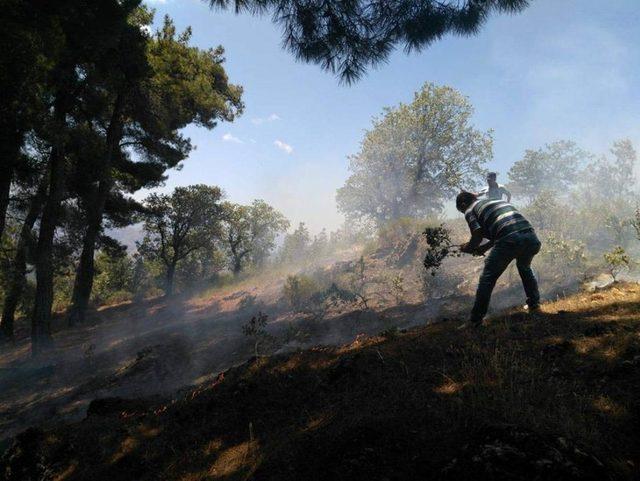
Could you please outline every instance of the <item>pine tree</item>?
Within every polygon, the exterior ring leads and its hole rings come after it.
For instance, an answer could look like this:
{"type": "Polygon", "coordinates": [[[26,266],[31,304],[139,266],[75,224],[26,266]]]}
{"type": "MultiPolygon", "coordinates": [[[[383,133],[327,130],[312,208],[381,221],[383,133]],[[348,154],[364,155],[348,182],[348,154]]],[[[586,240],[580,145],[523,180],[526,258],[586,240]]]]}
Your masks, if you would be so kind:
{"type": "Polygon", "coordinates": [[[406,52],[418,51],[427,47],[447,34],[462,35],[466,36],[476,34],[492,13],[517,13],[528,5],[528,0],[464,0],[460,1],[440,0],[208,0],[212,7],[226,9],[234,7],[236,12],[247,12],[255,14],[271,14],[273,22],[282,27],[285,47],[301,60],[320,64],[325,69],[339,74],[345,81],[350,82],[358,78],[370,67],[384,62],[395,48],[402,46],[406,52]]]}

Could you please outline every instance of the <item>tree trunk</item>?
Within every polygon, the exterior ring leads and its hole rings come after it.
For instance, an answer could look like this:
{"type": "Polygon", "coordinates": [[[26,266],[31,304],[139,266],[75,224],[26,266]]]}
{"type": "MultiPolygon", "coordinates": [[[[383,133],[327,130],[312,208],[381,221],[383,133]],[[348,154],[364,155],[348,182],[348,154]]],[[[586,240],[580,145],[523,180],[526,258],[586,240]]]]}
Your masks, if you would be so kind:
{"type": "Polygon", "coordinates": [[[103,215],[107,199],[112,189],[113,179],[111,171],[113,163],[113,158],[118,149],[122,135],[122,120],[123,98],[119,94],[116,98],[110,124],[107,130],[106,141],[106,152],[100,175],[97,195],[93,204],[88,207],[87,229],[84,236],[82,250],[75,278],[72,299],[72,303],[67,320],[70,326],[84,321],[90,298],[95,274],[94,257],[96,242],[102,228],[103,215]]]}
{"type": "Polygon", "coordinates": [[[234,260],[233,271],[234,275],[238,275],[241,271],[242,269],[242,265],[241,258],[235,258],[234,260]]]}
{"type": "Polygon", "coordinates": [[[2,238],[6,224],[6,217],[9,204],[11,185],[15,168],[19,158],[22,141],[22,136],[17,133],[11,133],[5,132],[1,134],[0,143],[0,148],[2,152],[0,155],[0,240],[2,238]]]}
{"type": "Polygon", "coordinates": [[[233,241],[230,237],[229,239],[230,249],[233,262],[233,274],[237,275],[241,272],[242,268],[242,260],[245,254],[246,253],[239,252],[239,247],[240,241],[233,241]]]}
{"type": "Polygon", "coordinates": [[[37,192],[32,200],[28,211],[21,229],[14,259],[9,274],[7,293],[4,303],[0,325],[0,330],[5,338],[12,338],[14,334],[14,326],[15,312],[23,293],[24,288],[26,284],[26,260],[28,244],[32,241],[32,230],[35,223],[41,212],[46,192],[46,180],[43,179],[37,192]]]}
{"type": "Polygon", "coordinates": [[[175,278],[176,263],[174,262],[168,266],[167,271],[166,277],[165,296],[169,297],[173,294],[174,276],[175,278]]]}
{"type": "Polygon", "coordinates": [[[100,231],[101,225],[100,221],[96,224],[93,219],[94,215],[91,215],[88,224],[83,240],[83,245],[74,281],[72,297],[72,304],[69,310],[67,320],[69,326],[73,326],[84,321],[92,289],[95,271],[94,259],[95,243],[100,231]]]}
{"type": "Polygon", "coordinates": [[[63,136],[66,129],[66,109],[62,107],[63,101],[58,98],[54,115],[58,138],[54,140],[50,155],[49,168],[49,180],[48,195],[43,210],[35,256],[36,286],[35,301],[31,321],[32,354],[36,355],[51,345],[52,340],[50,326],[53,297],[53,247],[55,233],[59,218],[60,208],[64,192],[66,168],[65,143],[63,136]]]}
{"type": "Polygon", "coordinates": [[[2,171],[0,174],[0,240],[4,232],[6,220],[6,215],[9,203],[9,198],[11,182],[13,174],[13,167],[10,165],[6,165],[2,167],[2,171]]]}

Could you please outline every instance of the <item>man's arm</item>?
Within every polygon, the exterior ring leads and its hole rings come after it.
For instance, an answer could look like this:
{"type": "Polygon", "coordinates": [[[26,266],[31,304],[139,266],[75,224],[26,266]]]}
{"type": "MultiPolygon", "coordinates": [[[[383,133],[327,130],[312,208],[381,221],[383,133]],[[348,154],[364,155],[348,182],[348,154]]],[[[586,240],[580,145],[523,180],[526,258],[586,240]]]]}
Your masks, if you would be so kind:
{"type": "Polygon", "coordinates": [[[511,201],[512,195],[511,193],[506,187],[502,186],[501,189],[502,189],[502,193],[507,196],[507,202],[510,203],[511,201]]]}
{"type": "Polygon", "coordinates": [[[471,239],[465,244],[460,247],[460,251],[467,253],[472,253],[477,250],[481,243],[483,239],[483,234],[482,229],[474,229],[471,235],[471,239]]]}
{"type": "Polygon", "coordinates": [[[477,248],[475,250],[473,253],[475,255],[484,255],[484,253],[493,247],[494,243],[493,241],[490,241],[486,243],[481,245],[477,248]]]}

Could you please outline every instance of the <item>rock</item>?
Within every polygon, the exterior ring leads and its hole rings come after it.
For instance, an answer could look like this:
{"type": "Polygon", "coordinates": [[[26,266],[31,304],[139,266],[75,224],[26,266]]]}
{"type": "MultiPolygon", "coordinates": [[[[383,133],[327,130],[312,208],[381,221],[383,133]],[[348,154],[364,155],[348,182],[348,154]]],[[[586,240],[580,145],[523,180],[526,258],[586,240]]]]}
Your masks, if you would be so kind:
{"type": "Polygon", "coordinates": [[[469,443],[441,471],[442,479],[460,481],[466,480],[483,481],[516,481],[534,480],[557,481],[603,481],[611,479],[606,468],[596,457],[565,438],[539,434],[518,426],[509,425],[485,427],[474,434],[469,443]]]}

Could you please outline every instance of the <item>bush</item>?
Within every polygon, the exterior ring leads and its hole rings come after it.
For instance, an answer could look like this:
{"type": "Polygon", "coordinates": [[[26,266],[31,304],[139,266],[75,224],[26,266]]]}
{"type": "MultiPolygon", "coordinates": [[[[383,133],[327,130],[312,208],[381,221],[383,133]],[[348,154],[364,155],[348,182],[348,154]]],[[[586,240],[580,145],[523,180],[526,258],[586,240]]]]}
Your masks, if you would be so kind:
{"type": "Polygon", "coordinates": [[[133,300],[133,295],[131,292],[124,290],[120,290],[112,293],[106,298],[104,300],[104,304],[109,305],[122,304],[120,303],[128,302],[133,300]]]}
{"type": "Polygon", "coordinates": [[[254,311],[254,312],[260,310],[262,307],[262,302],[258,300],[256,296],[247,293],[241,297],[238,303],[238,309],[243,312],[254,311]]]}
{"type": "Polygon", "coordinates": [[[320,287],[316,281],[311,277],[300,274],[288,276],[285,282],[283,294],[288,303],[294,310],[299,311],[303,310],[311,301],[312,296],[320,290],[320,287]]]}
{"type": "Polygon", "coordinates": [[[258,349],[259,345],[270,341],[274,341],[274,338],[266,331],[266,327],[268,319],[268,315],[262,312],[258,312],[258,314],[252,317],[247,323],[242,326],[242,331],[244,335],[252,339],[254,346],[254,356],[258,357],[259,354],[258,349]]]}
{"type": "Polygon", "coordinates": [[[579,241],[568,239],[556,234],[549,234],[543,239],[541,252],[539,257],[542,262],[546,264],[547,269],[552,271],[563,270],[568,270],[574,274],[585,273],[587,258],[585,252],[585,244],[579,241]]]}
{"type": "Polygon", "coordinates": [[[164,290],[158,287],[152,286],[142,292],[142,296],[140,296],[144,299],[148,299],[165,296],[165,294],[164,290]]]}
{"type": "Polygon", "coordinates": [[[54,287],[53,292],[54,292],[52,308],[52,312],[61,312],[67,309],[71,302],[73,289],[74,277],[71,273],[63,273],[65,274],[54,276],[54,287]]]}
{"type": "Polygon", "coordinates": [[[616,282],[619,274],[626,270],[629,270],[631,260],[629,256],[626,252],[622,246],[617,246],[609,252],[605,253],[603,257],[608,266],[610,274],[616,282]]]}

